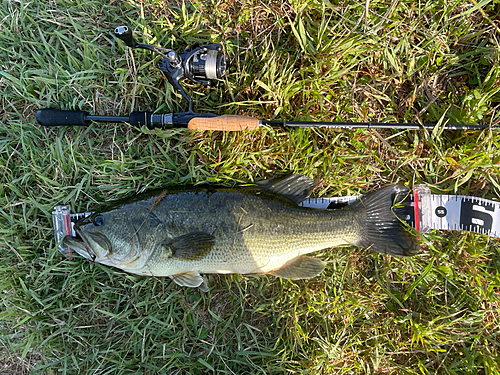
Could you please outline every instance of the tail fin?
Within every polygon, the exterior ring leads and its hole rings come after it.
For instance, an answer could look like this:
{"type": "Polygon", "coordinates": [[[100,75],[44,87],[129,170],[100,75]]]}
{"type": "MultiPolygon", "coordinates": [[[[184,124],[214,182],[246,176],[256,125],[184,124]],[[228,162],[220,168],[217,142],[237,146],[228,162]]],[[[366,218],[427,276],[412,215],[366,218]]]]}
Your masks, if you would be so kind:
{"type": "Polygon", "coordinates": [[[398,209],[393,205],[404,199],[409,190],[403,185],[391,185],[362,197],[357,201],[348,206],[357,214],[361,229],[361,237],[355,245],[366,248],[376,252],[398,256],[410,256],[419,252],[419,244],[415,237],[405,226],[401,221],[402,217],[398,215],[398,209]]]}

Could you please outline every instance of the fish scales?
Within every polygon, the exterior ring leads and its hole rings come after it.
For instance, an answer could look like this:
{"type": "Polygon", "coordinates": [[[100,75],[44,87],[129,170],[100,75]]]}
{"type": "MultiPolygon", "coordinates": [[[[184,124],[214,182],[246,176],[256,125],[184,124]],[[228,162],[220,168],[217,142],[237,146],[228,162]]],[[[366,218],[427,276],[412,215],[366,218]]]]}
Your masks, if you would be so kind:
{"type": "MultiPolygon", "coordinates": [[[[224,190],[213,193],[201,191],[196,194],[187,193],[168,194],[152,211],[164,224],[170,238],[199,230],[205,230],[215,237],[215,244],[204,258],[196,261],[179,260],[165,255],[165,249],[161,247],[151,248],[155,253],[146,265],[148,272],[161,276],[162,270],[174,267],[185,268],[205,273],[216,272],[254,273],[270,271],[299,255],[334,246],[353,243],[357,237],[355,221],[351,211],[335,213],[297,207],[292,201],[277,201],[273,194],[264,194],[254,195],[250,192],[244,193],[224,190]],[[179,205],[191,208],[184,210],[178,210],[179,205]]],[[[149,202],[145,202],[141,210],[147,214],[149,202]]],[[[144,214],[138,216],[145,220],[144,214]]]]}

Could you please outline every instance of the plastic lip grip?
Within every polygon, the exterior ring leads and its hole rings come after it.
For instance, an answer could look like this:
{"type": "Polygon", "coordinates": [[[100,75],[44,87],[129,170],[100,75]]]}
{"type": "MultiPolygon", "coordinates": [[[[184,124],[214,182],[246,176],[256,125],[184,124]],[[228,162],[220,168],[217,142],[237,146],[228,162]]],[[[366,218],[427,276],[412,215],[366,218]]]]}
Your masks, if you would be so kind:
{"type": "Polygon", "coordinates": [[[60,253],[70,257],[72,253],[72,249],[66,245],[62,244],[62,239],[67,235],[71,235],[71,227],[70,206],[55,206],[52,215],[56,245],[60,253]]]}
{"type": "Polygon", "coordinates": [[[54,230],[55,243],[57,248],[59,252],[70,258],[73,252],[70,247],[62,243],[63,237],[67,235],[76,236],[73,226],[75,222],[82,218],[90,215],[90,212],[74,214],[71,214],[70,207],[66,205],[62,206],[55,206],[52,215],[54,230]]]}

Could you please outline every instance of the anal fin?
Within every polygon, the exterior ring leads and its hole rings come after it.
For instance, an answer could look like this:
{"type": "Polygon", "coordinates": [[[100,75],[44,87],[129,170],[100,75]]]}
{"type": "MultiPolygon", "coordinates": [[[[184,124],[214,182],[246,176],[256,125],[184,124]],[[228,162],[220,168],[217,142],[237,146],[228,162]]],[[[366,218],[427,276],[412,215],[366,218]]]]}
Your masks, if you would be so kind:
{"type": "Polygon", "coordinates": [[[201,275],[196,271],[188,271],[178,274],[172,275],[170,276],[177,285],[181,286],[194,287],[192,288],[198,287],[204,292],[208,292],[208,287],[201,275]]]}
{"type": "Polygon", "coordinates": [[[320,259],[304,256],[299,256],[287,262],[283,267],[268,273],[284,279],[296,280],[303,279],[312,278],[318,275],[324,270],[324,264],[320,259]]]}

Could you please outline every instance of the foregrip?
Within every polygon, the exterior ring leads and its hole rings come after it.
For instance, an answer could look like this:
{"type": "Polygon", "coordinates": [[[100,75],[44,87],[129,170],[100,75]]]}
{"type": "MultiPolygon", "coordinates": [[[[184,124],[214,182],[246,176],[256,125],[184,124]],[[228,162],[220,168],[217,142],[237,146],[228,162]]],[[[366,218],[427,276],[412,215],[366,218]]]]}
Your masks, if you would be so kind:
{"type": "Polygon", "coordinates": [[[208,118],[204,117],[196,117],[190,120],[188,124],[188,129],[207,130],[232,131],[250,130],[257,129],[260,124],[260,120],[253,118],[244,116],[226,115],[208,118]]]}

